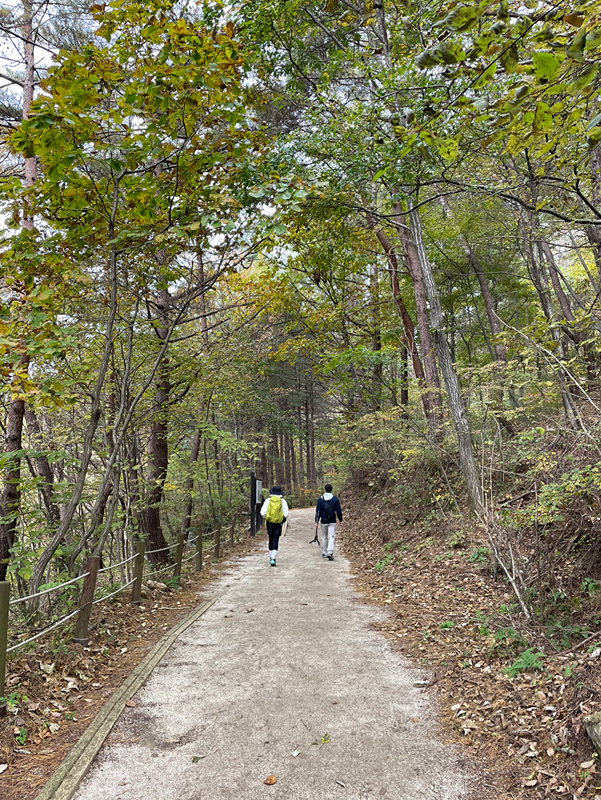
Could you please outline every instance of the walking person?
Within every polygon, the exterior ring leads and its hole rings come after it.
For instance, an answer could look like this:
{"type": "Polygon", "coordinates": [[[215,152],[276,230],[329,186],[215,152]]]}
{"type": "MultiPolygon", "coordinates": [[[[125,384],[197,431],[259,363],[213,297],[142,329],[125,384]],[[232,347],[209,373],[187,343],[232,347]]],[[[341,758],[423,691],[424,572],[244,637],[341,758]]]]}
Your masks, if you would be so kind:
{"type": "Polygon", "coordinates": [[[280,486],[272,486],[268,497],[264,502],[260,512],[266,523],[267,531],[269,538],[269,547],[270,565],[276,567],[276,556],[283,523],[287,521],[289,510],[287,503],[283,496],[282,490],[280,486]]]}
{"type": "Polygon", "coordinates": [[[340,503],[338,497],[332,494],[332,485],[328,483],[324,488],[324,493],[317,501],[315,516],[315,524],[316,530],[319,523],[321,523],[321,535],[322,557],[333,561],[334,546],[335,542],[336,520],[342,521],[342,513],[340,503]]]}

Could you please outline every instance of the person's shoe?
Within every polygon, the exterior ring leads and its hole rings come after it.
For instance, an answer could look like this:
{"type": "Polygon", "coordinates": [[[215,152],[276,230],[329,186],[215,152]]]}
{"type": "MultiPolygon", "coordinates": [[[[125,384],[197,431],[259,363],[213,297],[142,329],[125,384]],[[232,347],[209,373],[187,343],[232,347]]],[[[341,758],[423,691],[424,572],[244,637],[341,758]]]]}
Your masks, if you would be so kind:
{"type": "Polygon", "coordinates": [[[327,554],[326,553],[322,553],[322,558],[325,558],[323,559],[327,558],[327,554]]]}
{"type": "Polygon", "coordinates": [[[334,558],[333,554],[328,554],[327,556],[328,560],[333,561],[334,559],[334,558]]]}
{"type": "Polygon", "coordinates": [[[270,565],[272,566],[276,566],[276,562],[275,559],[270,559],[270,565]]]}

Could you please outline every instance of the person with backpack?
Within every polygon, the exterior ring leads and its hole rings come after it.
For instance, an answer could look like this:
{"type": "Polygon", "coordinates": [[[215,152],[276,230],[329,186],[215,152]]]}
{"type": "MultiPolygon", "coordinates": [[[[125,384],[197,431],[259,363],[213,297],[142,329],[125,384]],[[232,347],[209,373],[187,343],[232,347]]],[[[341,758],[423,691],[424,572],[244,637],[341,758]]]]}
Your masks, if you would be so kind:
{"type": "Polygon", "coordinates": [[[328,483],[324,488],[324,494],[319,498],[316,506],[315,519],[315,526],[317,531],[318,523],[321,523],[321,533],[322,557],[333,561],[336,525],[336,519],[342,522],[342,513],[339,500],[336,496],[332,494],[332,485],[328,483]]]}
{"type": "Polygon", "coordinates": [[[279,540],[282,530],[282,525],[287,519],[289,513],[289,509],[286,501],[283,497],[281,486],[272,486],[268,497],[264,502],[260,512],[265,521],[269,538],[269,545],[270,565],[275,567],[279,540]]]}

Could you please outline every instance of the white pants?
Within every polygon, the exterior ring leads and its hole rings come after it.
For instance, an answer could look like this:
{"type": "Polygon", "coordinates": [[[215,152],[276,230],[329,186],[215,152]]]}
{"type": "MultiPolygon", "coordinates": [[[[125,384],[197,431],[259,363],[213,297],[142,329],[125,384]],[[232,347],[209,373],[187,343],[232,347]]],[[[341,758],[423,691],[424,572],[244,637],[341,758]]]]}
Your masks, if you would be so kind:
{"type": "Polygon", "coordinates": [[[322,553],[325,555],[333,555],[334,551],[336,523],[321,523],[321,537],[322,553]]]}

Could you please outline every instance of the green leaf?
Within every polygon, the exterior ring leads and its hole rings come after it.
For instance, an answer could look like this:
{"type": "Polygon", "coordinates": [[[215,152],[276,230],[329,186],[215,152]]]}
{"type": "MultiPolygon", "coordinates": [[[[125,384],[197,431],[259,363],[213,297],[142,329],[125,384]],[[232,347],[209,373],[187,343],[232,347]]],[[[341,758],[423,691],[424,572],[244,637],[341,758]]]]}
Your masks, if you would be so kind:
{"type": "Polygon", "coordinates": [[[27,581],[32,577],[33,571],[31,567],[29,566],[25,566],[27,567],[23,567],[18,570],[18,575],[26,581],[27,581]]]}
{"type": "Polygon", "coordinates": [[[374,182],[380,179],[386,172],[388,168],[388,166],[386,166],[378,171],[374,176],[372,180],[372,182],[374,182]]]}
{"type": "Polygon", "coordinates": [[[593,127],[588,133],[587,140],[589,147],[593,147],[597,145],[601,139],[601,127],[593,127]]]}
{"type": "Polygon", "coordinates": [[[455,159],[458,153],[458,139],[456,138],[441,139],[436,140],[436,147],[439,153],[444,160],[449,161],[455,159]]]}
{"type": "Polygon", "coordinates": [[[465,59],[466,55],[462,47],[456,42],[445,41],[438,45],[433,52],[433,55],[437,53],[445,64],[453,64],[465,59]]]}
{"type": "Polygon", "coordinates": [[[533,53],[533,64],[535,73],[539,79],[552,79],[556,74],[559,68],[560,62],[553,54],[546,52],[541,51],[533,53]]]}
{"type": "Polygon", "coordinates": [[[591,83],[597,72],[597,64],[595,63],[588,66],[581,72],[577,78],[568,85],[568,91],[572,96],[576,96],[578,94],[591,83]]]}
{"type": "Polygon", "coordinates": [[[541,133],[551,129],[553,122],[553,118],[548,105],[543,102],[538,102],[534,116],[533,129],[534,133],[541,133]]]}
{"type": "Polygon", "coordinates": [[[419,54],[415,59],[416,66],[420,69],[426,69],[431,67],[436,66],[440,63],[440,59],[438,55],[433,51],[427,49],[419,54]]]}
{"type": "Polygon", "coordinates": [[[512,74],[516,69],[519,62],[519,55],[517,47],[514,42],[500,57],[500,61],[502,66],[508,74],[512,74]]]}
{"type": "Polygon", "coordinates": [[[586,42],[587,32],[585,28],[581,28],[573,40],[567,51],[569,56],[577,60],[582,60],[582,53],[585,47],[586,42]]]}
{"type": "Polygon", "coordinates": [[[436,23],[442,27],[449,28],[460,31],[465,31],[472,27],[476,23],[480,16],[481,12],[478,6],[460,6],[452,10],[442,22],[436,23]]]}
{"type": "Polygon", "coordinates": [[[601,120],[601,113],[599,113],[591,120],[587,126],[587,131],[588,131],[597,126],[601,120]]]}
{"type": "Polygon", "coordinates": [[[496,72],[497,62],[494,62],[483,72],[477,80],[474,85],[477,89],[484,86],[491,82],[496,72]]]}

